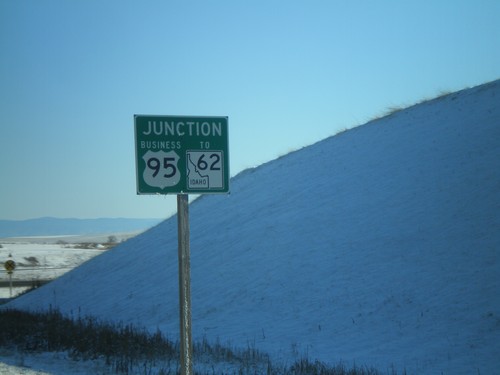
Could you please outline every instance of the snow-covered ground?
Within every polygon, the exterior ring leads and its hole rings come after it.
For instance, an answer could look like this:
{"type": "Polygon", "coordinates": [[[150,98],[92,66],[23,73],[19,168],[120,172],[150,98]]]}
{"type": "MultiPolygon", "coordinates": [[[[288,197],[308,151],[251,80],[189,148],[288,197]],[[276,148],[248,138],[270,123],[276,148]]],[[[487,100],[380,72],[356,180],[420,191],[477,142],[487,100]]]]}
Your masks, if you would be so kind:
{"type": "MultiPolygon", "coordinates": [[[[16,263],[16,268],[11,276],[14,284],[19,280],[30,281],[35,285],[37,280],[51,280],[56,278],[98,255],[102,254],[106,250],[102,248],[92,249],[83,249],[75,248],[75,244],[40,243],[36,242],[29,242],[33,240],[25,238],[23,239],[0,239],[1,248],[0,249],[0,260],[1,264],[10,259],[16,263]]],[[[9,280],[9,276],[3,266],[0,268],[0,281],[3,281],[0,291],[0,298],[6,298],[10,297],[10,288],[5,286],[5,282],[9,280]]],[[[11,288],[14,297],[23,291],[30,288],[29,286],[11,288]]],[[[37,238],[35,241],[51,242],[52,238],[37,238]]]]}
{"type": "Polygon", "coordinates": [[[103,360],[83,361],[75,361],[69,358],[66,353],[32,353],[28,355],[13,351],[0,350],[0,375],[75,375],[98,374],[106,374],[101,370],[105,367],[103,360]]]}
{"type": "MultiPolygon", "coordinates": [[[[251,346],[271,354],[274,359],[288,363],[303,356],[327,362],[374,366],[382,371],[405,370],[410,374],[497,374],[500,363],[500,80],[495,82],[453,94],[403,110],[249,170],[232,179],[230,195],[203,196],[190,205],[193,336],[242,347],[251,346]]],[[[64,313],[75,311],[109,320],[138,324],[154,331],[159,328],[172,340],[178,337],[178,296],[177,221],[174,217],[91,260],[53,282],[9,303],[7,307],[33,310],[57,307],[64,313]]]]}

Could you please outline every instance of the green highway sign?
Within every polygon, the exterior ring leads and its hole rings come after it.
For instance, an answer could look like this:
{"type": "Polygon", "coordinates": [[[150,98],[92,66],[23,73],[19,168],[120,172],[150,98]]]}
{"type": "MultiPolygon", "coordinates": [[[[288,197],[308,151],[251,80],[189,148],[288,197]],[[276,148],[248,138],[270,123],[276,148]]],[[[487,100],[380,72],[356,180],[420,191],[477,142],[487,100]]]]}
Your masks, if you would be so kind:
{"type": "Polygon", "coordinates": [[[137,194],[188,194],[225,193],[229,192],[228,117],[210,117],[134,115],[137,186],[137,194]]]}

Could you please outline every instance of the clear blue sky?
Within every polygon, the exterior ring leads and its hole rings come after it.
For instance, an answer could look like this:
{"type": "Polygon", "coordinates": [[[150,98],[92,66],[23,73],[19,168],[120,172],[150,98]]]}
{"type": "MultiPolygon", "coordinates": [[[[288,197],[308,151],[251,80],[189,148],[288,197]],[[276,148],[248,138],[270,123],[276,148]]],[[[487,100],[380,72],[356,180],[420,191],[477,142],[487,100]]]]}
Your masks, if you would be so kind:
{"type": "Polygon", "coordinates": [[[234,1],[131,1],[1,0],[0,5],[0,169],[0,219],[24,219],[44,216],[85,218],[108,217],[167,217],[176,211],[176,196],[136,196],[133,114],[229,116],[231,175],[332,135],[342,129],[359,125],[395,106],[405,106],[445,91],[454,91],[500,78],[500,0],[334,1],[234,1]]]}

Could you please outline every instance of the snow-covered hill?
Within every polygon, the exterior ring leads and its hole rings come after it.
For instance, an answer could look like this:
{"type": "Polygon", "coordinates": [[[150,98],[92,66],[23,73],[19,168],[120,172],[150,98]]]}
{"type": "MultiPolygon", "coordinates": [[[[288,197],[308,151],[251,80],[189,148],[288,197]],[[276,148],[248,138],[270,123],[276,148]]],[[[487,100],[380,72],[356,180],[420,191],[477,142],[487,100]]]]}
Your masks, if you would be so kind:
{"type": "MultiPolygon", "coordinates": [[[[195,201],[190,207],[193,336],[244,347],[254,346],[288,362],[302,355],[332,363],[365,364],[385,370],[391,367],[417,374],[495,374],[500,367],[500,80],[407,108],[237,175],[232,181],[230,196],[205,196],[195,201]]],[[[10,303],[9,307],[35,310],[56,307],[67,313],[89,314],[106,319],[137,323],[153,330],[159,327],[174,339],[178,337],[178,292],[177,225],[175,216],[148,231],[95,258],[57,280],[10,303]]]]}

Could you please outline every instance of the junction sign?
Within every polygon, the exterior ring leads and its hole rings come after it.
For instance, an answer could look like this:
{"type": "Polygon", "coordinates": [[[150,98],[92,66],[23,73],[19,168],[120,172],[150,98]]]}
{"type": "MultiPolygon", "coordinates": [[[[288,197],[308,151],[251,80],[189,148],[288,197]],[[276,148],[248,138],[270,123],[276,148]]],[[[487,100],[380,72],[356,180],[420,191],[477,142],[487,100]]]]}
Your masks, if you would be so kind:
{"type": "Polygon", "coordinates": [[[154,116],[148,115],[134,115],[136,167],[137,181],[137,194],[177,194],[178,246],[179,276],[180,355],[181,375],[193,375],[193,355],[191,325],[190,261],[189,220],[188,194],[225,193],[229,192],[228,117],[154,116]]]}
{"type": "Polygon", "coordinates": [[[137,183],[137,194],[186,194],[227,193],[229,189],[228,122],[228,117],[153,116],[149,115],[134,115],[137,183]]]}

